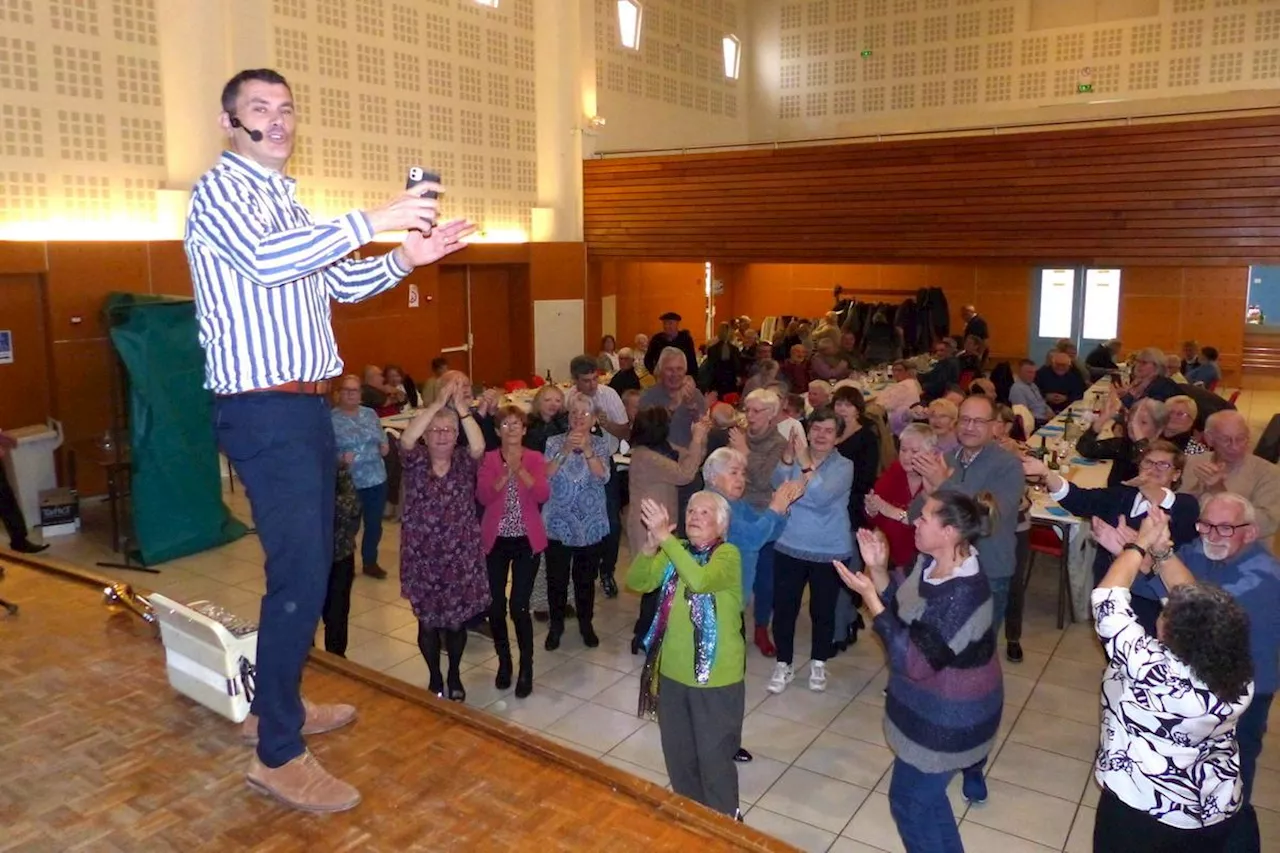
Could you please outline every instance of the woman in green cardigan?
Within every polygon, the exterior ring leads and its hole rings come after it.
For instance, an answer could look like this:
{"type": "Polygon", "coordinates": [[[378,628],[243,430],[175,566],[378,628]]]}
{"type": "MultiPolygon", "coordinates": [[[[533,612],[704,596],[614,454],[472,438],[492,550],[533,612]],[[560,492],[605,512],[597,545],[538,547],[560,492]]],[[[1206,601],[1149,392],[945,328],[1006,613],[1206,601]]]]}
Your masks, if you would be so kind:
{"type": "Polygon", "coordinates": [[[647,499],[639,507],[647,537],[627,576],[628,587],[641,592],[660,591],[658,611],[642,641],[647,657],[641,675],[640,716],[658,716],[664,758],[673,791],[727,815],[739,816],[739,787],[734,757],[740,747],[745,706],[745,644],[742,622],[741,558],[737,548],[725,542],[730,516],[728,501],[711,491],[693,494],[686,509],[686,540],[677,539],[665,508],[647,499]]]}

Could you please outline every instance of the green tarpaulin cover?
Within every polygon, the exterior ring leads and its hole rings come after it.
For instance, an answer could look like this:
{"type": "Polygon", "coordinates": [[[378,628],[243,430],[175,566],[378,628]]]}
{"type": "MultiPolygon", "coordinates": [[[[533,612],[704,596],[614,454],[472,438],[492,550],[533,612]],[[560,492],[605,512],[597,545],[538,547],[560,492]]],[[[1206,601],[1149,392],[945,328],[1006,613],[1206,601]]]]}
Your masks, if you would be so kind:
{"type": "Polygon", "coordinates": [[[137,552],[144,566],[161,563],[222,545],[243,536],[248,528],[232,516],[222,499],[219,460],[212,420],[213,395],[203,387],[204,355],[199,343],[194,301],[186,298],[119,293],[109,295],[105,308],[112,343],[127,369],[132,476],[132,508],[137,552]]]}

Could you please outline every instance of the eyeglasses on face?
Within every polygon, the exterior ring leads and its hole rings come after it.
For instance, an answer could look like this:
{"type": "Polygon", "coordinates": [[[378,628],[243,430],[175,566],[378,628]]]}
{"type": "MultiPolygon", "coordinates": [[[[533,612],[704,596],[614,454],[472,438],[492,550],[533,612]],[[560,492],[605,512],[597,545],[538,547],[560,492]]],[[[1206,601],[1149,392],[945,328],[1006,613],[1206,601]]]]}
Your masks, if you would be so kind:
{"type": "Polygon", "coordinates": [[[962,417],[958,419],[958,423],[963,426],[980,426],[989,424],[993,422],[995,418],[962,417]]]}
{"type": "Polygon", "coordinates": [[[1247,523],[1235,524],[1217,523],[1217,524],[1203,520],[1198,520],[1195,525],[1197,532],[1202,535],[1205,535],[1212,531],[1222,538],[1230,538],[1235,535],[1235,531],[1250,525],[1247,523]]]}
{"type": "Polygon", "coordinates": [[[1146,459],[1145,458],[1140,461],[1140,467],[1162,472],[1166,472],[1174,467],[1174,463],[1170,461],[1146,459]]]}
{"type": "Polygon", "coordinates": [[[449,426],[442,426],[440,427],[432,427],[427,430],[429,433],[437,435],[453,434],[457,434],[457,428],[449,426]]]}

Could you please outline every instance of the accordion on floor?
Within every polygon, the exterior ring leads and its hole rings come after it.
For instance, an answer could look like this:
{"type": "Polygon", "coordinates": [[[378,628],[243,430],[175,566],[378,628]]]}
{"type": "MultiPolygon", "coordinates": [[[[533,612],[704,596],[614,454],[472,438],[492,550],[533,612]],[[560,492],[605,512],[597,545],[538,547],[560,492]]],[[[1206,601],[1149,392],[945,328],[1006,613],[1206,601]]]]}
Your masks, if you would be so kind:
{"type": "Polygon", "coordinates": [[[161,638],[165,648],[168,679],[175,690],[234,722],[241,722],[248,716],[253,696],[258,630],[256,623],[236,617],[210,601],[198,601],[183,605],[158,593],[148,596],[161,630],[161,638]]]}

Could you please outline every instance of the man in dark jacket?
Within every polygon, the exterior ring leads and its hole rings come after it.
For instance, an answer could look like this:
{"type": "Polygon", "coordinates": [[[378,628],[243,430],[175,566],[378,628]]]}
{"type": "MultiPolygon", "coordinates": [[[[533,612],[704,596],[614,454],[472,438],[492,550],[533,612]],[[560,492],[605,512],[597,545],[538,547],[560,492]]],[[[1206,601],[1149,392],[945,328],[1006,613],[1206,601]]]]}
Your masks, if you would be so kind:
{"type": "Polygon", "coordinates": [[[962,315],[966,322],[964,333],[965,338],[972,336],[980,339],[985,349],[989,336],[989,328],[986,320],[980,316],[974,305],[965,305],[962,309],[962,315]]]}
{"type": "Polygon", "coordinates": [[[1056,351],[1051,353],[1049,365],[1040,367],[1035,376],[1035,382],[1049,406],[1056,413],[1061,411],[1073,402],[1083,399],[1087,386],[1082,376],[1075,369],[1069,353],[1056,351]]]}
{"type": "Polygon", "coordinates": [[[935,365],[927,372],[917,376],[926,400],[932,400],[944,396],[950,386],[956,385],[960,378],[960,368],[953,340],[945,338],[934,344],[935,365]]]}
{"type": "Polygon", "coordinates": [[[1086,358],[1086,366],[1090,373],[1091,379],[1095,381],[1109,374],[1116,372],[1120,369],[1115,360],[1121,351],[1123,345],[1119,339],[1113,339],[1100,344],[1092,350],[1086,358]]]}
{"type": "Polygon", "coordinates": [[[644,358],[644,365],[651,374],[655,372],[659,357],[663,349],[669,346],[679,349],[687,356],[687,376],[696,376],[698,367],[695,344],[691,334],[686,330],[680,329],[681,315],[674,312],[667,312],[659,318],[662,323],[662,331],[653,335],[649,342],[644,358]]]}
{"type": "Polygon", "coordinates": [[[619,368],[610,379],[609,386],[620,395],[629,390],[641,390],[642,387],[634,366],[634,351],[625,347],[618,351],[619,368]]]}

